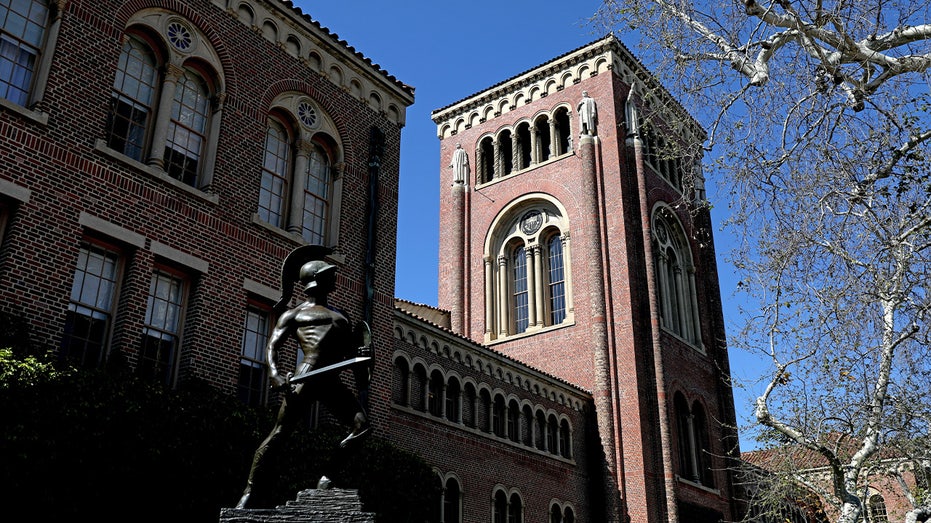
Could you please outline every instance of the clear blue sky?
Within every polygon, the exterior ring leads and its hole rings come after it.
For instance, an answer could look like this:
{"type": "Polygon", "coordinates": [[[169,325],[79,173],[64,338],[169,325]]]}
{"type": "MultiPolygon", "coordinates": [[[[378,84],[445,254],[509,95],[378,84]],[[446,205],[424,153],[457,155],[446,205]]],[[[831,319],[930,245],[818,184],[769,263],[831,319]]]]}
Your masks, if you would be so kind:
{"type": "MultiPolygon", "coordinates": [[[[430,113],[605,35],[609,29],[590,21],[602,3],[598,0],[476,0],[465,3],[432,0],[319,2],[297,0],[295,5],[399,80],[415,88],[415,103],[407,109],[406,126],[402,131],[400,197],[396,297],[435,306],[437,302],[439,196],[440,184],[439,142],[430,113]]],[[[736,305],[732,296],[736,281],[724,257],[729,247],[729,237],[716,225],[715,235],[724,308],[729,333],[736,318],[736,305]]],[[[758,375],[756,360],[731,349],[732,374],[739,378],[758,375]]],[[[747,415],[748,396],[738,388],[735,392],[739,422],[747,415]]],[[[713,217],[718,226],[724,218],[718,214],[727,208],[726,202],[715,202],[713,217]]],[[[621,34],[622,41],[634,50],[634,40],[621,34]]],[[[753,444],[742,436],[742,449],[749,450],[753,444]]],[[[709,197],[714,201],[713,179],[709,182],[709,197]]]]}

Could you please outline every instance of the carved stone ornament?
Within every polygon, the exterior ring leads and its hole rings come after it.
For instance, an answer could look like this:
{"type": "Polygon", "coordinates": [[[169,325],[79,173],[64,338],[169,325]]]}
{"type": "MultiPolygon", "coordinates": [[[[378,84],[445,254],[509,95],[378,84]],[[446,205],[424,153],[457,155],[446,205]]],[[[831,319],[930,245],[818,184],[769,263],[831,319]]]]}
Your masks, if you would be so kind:
{"type": "Polygon", "coordinates": [[[543,214],[537,210],[531,210],[523,215],[520,221],[520,228],[523,233],[527,235],[531,235],[538,232],[543,223],[543,214]]]}

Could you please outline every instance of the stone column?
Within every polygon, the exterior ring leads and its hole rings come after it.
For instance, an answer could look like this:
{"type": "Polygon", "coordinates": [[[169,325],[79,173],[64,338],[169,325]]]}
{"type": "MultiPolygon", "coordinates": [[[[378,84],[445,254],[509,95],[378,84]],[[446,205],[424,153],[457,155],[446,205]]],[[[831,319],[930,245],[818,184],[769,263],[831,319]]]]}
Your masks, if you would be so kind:
{"type": "Polygon", "coordinates": [[[485,286],[485,336],[486,340],[490,340],[494,332],[494,312],[496,309],[494,301],[494,289],[495,285],[494,274],[494,259],[490,256],[486,255],[483,259],[484,264],[485,286]]]}
{"type": "Polygon", "coordinates": [[[536,325],[537,321],[536,308],[535,304],[538,300],[538,296],[536,286],[536,280],[535,259],[534,250],[539,248],[538,244],[524,249],[525,258],[527,295],[528,297],[528,330],[536,325]]]}
{"type": "Polygon", "coordinates": [[[313,147],[310,141],[303,139],[298,139],[295,145],[296,153],[292,178],[289,211],[287,226],[288,231],[296,234],[301,235],[303,227],[304,198],[309,160],[313,147]]]}
{"type": "Polygon", "coordinates": [[[170,63],[165,66],[165,72],[160,99],[155,120],[152,143],[147,163],[160,169],[165,169],[164,158],[168,128],[170,123],[175,94],[178,81],[184,73],[183,68],[170,63]]]}
{"type": "Polygon", "coordinates": [[[537,244],[532,247],[534,263],[534,276],[535,294],[536,298],[532,305],[535,309],[535,313],[536,325],[541,327],[546,324],[545,311],[545,304],[547,297],[545,287],[548,282],[544,277],[543,273],[544,263],[542,262],[543,254],[543,249],[541,245],[537,244]]]}
{"type": "Polygon", "coordinates": [[[550,117],[548,121],[549,126],[550,142],[549,151],[550,159],[554,158],[558,154],[557,133],[556,122],[554,117],[550,117]]]}
{"type": "Polygon", "coordinates": [[[498,267],[498,302],[497,306],[498,314],[498,338],[506,337],[508,333],[508,291],[507,258],[503,254],[497,257],[498,267]]]}

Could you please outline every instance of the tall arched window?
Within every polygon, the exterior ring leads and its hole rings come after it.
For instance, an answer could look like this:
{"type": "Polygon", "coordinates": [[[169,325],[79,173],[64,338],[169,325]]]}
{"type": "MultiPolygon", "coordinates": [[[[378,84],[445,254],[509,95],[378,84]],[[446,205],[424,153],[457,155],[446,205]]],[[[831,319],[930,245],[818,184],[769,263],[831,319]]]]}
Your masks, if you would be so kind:
{"type": "Polygon", "coordinates": [[[23,1],[13,2],[5,1],[0,8],[0,60],[0,97],[20,106],[27,106],[39,64],[50,12],[45,1],[23,1]]]}
{"type": "Polygon", "coordinates": [[[526,252],[523,243],[515,247],[511,253],[510,262],[512,273],[511,279],[512,285],[512,316],[514,319],[513,332],[521,333],[527,330],[529,318],[528,315],[528,298],[526,252]]]}
{"type": "Polygon", "coordinates": [[[155,55],[147,45],[135,37],[128,37],[123,45],[111,94],[109,121],[107,127],[107,146],[137,161],[142,161],[155,102],[157,87],[160,82],[155,55]]]}
{"type": "Polygon", "coordinates": [[[155,170],[192,187],[204,189],[211,185],[217,138],[212,121],[222,119],[222,66],[210,43],[191,25],[171,14],[154,10],[144,10],[135,15],[127,28],[115,74],[105,135],[105,147],[133,160],[146,163],[155,170]]]}
{"type": "Polygon", "coordinates": [[[329,201],[331,190],[330,160],[325,148],[315,144],[311,149],[304,192],[302,231],[304,239],[313,244],[324,244],[326,229],[326,223],[329,212],[329,201]]]}
{"type": "Polygon", "coordinates": [[[209,91],[203,79],[188,69],[180,78],[175,91],[164,156],[166,173],[190,186],[198,186],[197,179],[202,162],[203,150],[205,144],[210,105],[209,91]]]}
{"type": "Polygon", "coordinates": [[[523,510],[522,501],[520,497],[517,493],[513,493],[510,497],[508,508],[508,523],[523,523],[523,510]]]}
{"type": "Polygon", "coordinates": [[[460,420],[460,412],[461,390],[458,379],[450,378],[446,388],[445,399],[445,415],[446,419],[457,424],[460,420]]]}
{"type": "Polygon", "coordinates": [[[690,246],[678,221],[668,208],[662,207],[653,214],[653,237],[655,274],[662,327],[692,344],[700,347],[700,336],[697,301],[694,278],[694,268],[691,255],[690,246]]]}
{"type": "Polygon", "coordinates": [[[508,509],[508,500],[506,494],[500,490],[495,493],[493,500],[493,523],[511,523],[507,521],[508,509]]]}
{"type": "Polygon", "coordinates": [[[288,130],[280,120],[271,117],[267,124],[259,201],[259,216],[263,221],[280,228],[284,222],[284,207],[288,186],[288,176],[291,169],[291,141],[288,130]]]}
{"type": "Polygon", "coordinates": [[[443,492],[443,501],[442,506],[443,516],[442,523],[461,523],[461,489],[458,481],[451,477],[446,480],[443,492]]]}
{"type": "Polygon", "coordinates": [[[429,381],[427,398],[428,412],[435,416],[442,416],[444,379],[441,373],[437,369],[431,373],[429,381]]]}
{"type": "Polygon", "coordinates": [[[508,403],[507,414],[507,435],[508,439],[515,442],[519,442],[520,434],[520,408],[516,401],[512,400],[508,403]]]}
{"type": "Polygon", "coordinates": [[[568,224],[561,209],[553,202],[531,196],[502,212],[492,225],[487,238],[484,258],[485,268],[486,338],[490,341],[561,325],[573,319],[570,289],[569,246],[568,224]]]}
{"type": "Polygon", "coordinates": [[[712,453],[705,411],[697,401],[690,408],[681,393],[676,393],[673,404],[677,426],[676,431],[678,442],[678,474],[686,480],[708,487],[715,487],[712,453]]]}
{"type": "Polygon", "coordinates": [[[410,370],[407,361],[403,358],[396,358],[394,368],[394,377],[392,385],[392,396],[395,403],[406,407],[409,403],[410,393],[410,370]]]}
{"type": "Polygon", "coordinates": [[[340,173],[340,142],[335,137],[335,123],[303,93],[292,92],[283,94],[274,100],[269,114],[257,216],[258,220],[300,238],[309,244],[335,245],[338,238],[339,200],[342,184],[340,173]]]}
{"type": "Polygon", "coordinates": [[[550,324],[556,325],[562,322],[566,316],[565,285],[565,281],[562,240],[559,235],[554,234],[549,237],[546,244],[547,254],[548,285],[549,289],[548,295],[549,303],[550,324]]]}

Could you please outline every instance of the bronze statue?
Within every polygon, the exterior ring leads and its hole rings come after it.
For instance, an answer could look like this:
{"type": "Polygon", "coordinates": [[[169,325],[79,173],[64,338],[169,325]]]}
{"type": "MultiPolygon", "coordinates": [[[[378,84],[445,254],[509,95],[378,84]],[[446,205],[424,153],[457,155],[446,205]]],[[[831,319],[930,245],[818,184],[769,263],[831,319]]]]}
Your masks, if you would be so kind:
{"type": "Polygon", "coordinates": [[[336,267],[322,259],[331,250],[318,246],[308,245],[295,249],[284,262],[282,269],[282,298],[275,307],[275,313],[280,315],[267,344],[267,362],[271,387],[286,392],[275,425],[256,450],[244,492],[236,508],[248,508],[255,481],[267,460],[267,453],[276,451],[299,423],[306,420],[310,407],[318,400],[343,424],[351,427],[351,432],[339,443],[342,448],[368,432],[369,424],[362,405],[348,387],[340,380],[339,371],[350,367],[354,369],[360,392],[367,387],[371,360],[371,335],[367,325],[362,321],[354,330],[345,314],[329,306],[328,294],[335,289],[336,267]],[[298,362],[295,372],[282,376],[277,367],[278,350],[291,338],[296,339],[303,353],[303,360],[298,362]],[[296,272],[306,300],[294,308],[281,312],[289,303],[296,272]],[[357,350],[354,354],[346,354],[351,349],[357,350]]]}

